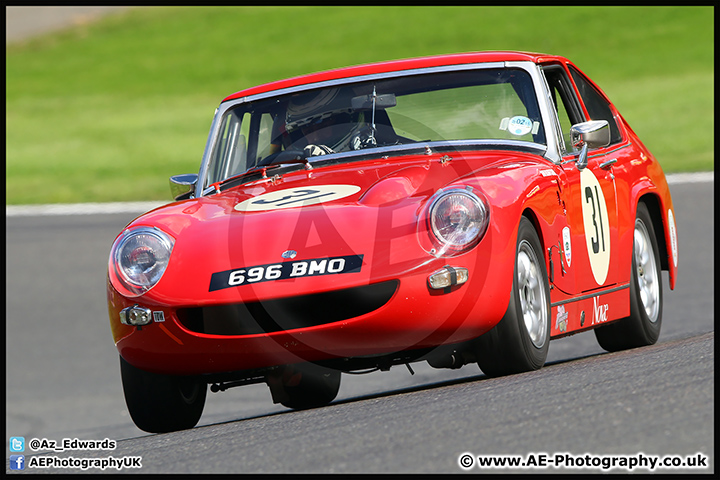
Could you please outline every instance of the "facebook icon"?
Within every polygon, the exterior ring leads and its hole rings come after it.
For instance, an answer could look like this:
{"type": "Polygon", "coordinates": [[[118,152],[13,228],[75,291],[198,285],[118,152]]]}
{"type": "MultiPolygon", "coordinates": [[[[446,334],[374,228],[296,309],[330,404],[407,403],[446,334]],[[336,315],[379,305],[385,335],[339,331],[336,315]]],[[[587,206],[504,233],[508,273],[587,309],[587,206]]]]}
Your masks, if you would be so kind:
{"type": "Polygon", "coordinates": [[[24,455],[11,455],[10,458],[10,469],[13,470],[24,470],[25,466],[25,464],[24,455]]]}

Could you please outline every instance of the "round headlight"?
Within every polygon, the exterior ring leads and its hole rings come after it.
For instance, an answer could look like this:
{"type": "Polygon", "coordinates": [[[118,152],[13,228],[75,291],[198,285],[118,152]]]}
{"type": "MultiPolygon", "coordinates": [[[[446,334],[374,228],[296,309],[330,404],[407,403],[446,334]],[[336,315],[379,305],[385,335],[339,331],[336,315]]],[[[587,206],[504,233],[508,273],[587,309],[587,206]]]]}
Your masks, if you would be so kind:
{"type": "Polygon", "coordinates": [[[128,291],[135,295],[143,294],[155,286],[162,276],[168,264],[174,243],[172,238],[157,228],[145,227],[126,230],[114,243],[111,253],[112,266],[117,278],[128,291]]]}
{"type": "Polygon", "coordinates": [[[432,204],[429,210],[429,226],[436,243],[440,250],[439,254],[444,255],[461,253],[476,245],[482,237],[487,229],[489,212],[487,207],[483,200],[469,190],[461,189],[453,189],[439,194],[432,204]]]}

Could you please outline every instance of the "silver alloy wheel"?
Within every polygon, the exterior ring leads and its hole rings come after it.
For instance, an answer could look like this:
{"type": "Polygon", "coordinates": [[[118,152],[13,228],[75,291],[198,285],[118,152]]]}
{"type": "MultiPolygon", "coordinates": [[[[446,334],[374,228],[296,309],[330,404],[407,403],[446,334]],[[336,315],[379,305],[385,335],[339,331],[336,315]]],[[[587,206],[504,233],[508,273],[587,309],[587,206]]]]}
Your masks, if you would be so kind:
{"type": "Polygon", "coordinates": [[[659,277],[654,253],[647,229],[642,221],[638,219],[635,224],[634,237],[634,245],[635,265],[637,276],[638,287],[643,307],[648,318],[652,323],[657,322],[660,302],[659,297],[659,277]]]}
{"type": "Polygon", "coordinates": [[[517,260],[517,284],[524,324],[532,343],[538,348],[542,348],[547,340],[547,301],[545,290],[542,285],[542,276],[538,259],[534,250],[528,241],[523,240],[519,246],[517,260]]]}

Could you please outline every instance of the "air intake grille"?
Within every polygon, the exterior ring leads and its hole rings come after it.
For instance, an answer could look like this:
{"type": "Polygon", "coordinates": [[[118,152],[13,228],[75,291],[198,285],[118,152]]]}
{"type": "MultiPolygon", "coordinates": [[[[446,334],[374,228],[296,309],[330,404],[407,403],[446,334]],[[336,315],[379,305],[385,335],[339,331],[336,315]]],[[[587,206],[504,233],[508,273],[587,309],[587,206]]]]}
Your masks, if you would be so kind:
{"type": "Polygon", "coordinates": [[[248,335],[290,330],[332,323],[357,317],[371,312],[386,304],[392,297],[397,289],[398,281],[394,280],[365,286],[322,293],[264,301],[215,306],[178,309],[177,314],[180,321],[189,330],[201,333],[223,335],[248,335]]]}

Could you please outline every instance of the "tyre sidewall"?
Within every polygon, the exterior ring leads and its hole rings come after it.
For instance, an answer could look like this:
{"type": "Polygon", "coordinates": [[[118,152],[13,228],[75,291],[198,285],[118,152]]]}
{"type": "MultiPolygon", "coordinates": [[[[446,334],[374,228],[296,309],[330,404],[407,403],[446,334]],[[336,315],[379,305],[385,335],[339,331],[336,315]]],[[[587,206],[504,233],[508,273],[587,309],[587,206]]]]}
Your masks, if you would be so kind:
{"type": "Polygon", "coordinates": [[[650,244],[652,248],[657,272],[659,312],[656,322],[651,322],[641,301],[634,242],[634,225],[633,230],[632,259],[629,290],[630,304],[630,315],[607,325],[599,327],[594,330],[598,342],[602,348],[611,352],[655,344],[659,336],[662,323],[662,315],[663,299],[660,257],[658,245],[651,217],[645,204],[640,202],[637,207],[636,220],[643,223],[648,234],[650,244]]]}
{"type": "Polygon", "coordinates": [[[662,321],[662,312],[663,300],[661,268],[658,244],[655,234],[652,221],[647,208],[644,203],[639,203],[637,211],[637,219],[643,223],[648,235],[654,258],[657,276],[656,280],[658,284],[658,300],[659,304],[657,321],[653,322],[648,317],[641,299],[634,244],[633,242],[632,272],[630,288],[631,312],[629,319],[635,326],[641,336],[641,340],[648,344],[654,344],[657,340],[660,333],[662,321]]]}
{"type": "Polygon", "coordinates": [[[181,377],[157,374],[141,370],[131,365],[121,357],[121,374],[124,394],[129,413],[135,424],[142,430],[152,433],[161,433],[192,428],[196,425],[202,415],[207,393],[207,385],[189,377],[181,377]]]}
{"type": "Polygon", "coordinates": [[[517,373],[539,369],[543,366],[547,357],[550,338],[550,294],[543,250],[538,236],[531,222],[526,218],[522,216],[518,229],[514,263],[511,295],[507,311],[499,323],[490,331],[485,334],[476,341],[476,356],[481,369],[487,376],[496,376],[517,373]],[[533,343],[524,324],[518,284],[518,252],[523,241],[528,242],[536,257],[545,295],[546,305],[546,322],[545,340],[541,348],[537,348],[533,343]]]}
{"type": "Polygon", "coordinates": [[[522,346],[522,356],[517,361],[528,363],[528,369],[538,369],[543,366],[547,357],[550,338],[550,295],[547,274],[542,247],[534,228],[529,220],[523,217],[518,232],[518,239],[516,247],[516,255],[513,280],[513,286],[511,304],[514,308],[513,316],[519,342],[522,346]],[[542,347],[538,348],[533,343],[525,326],[523,317],[518,284],[518,275],[517,256],[520,245],[523,240],[527,241],[532,248],[537,259],[546,301],[546,322],[545,337],[542,347]]]}

